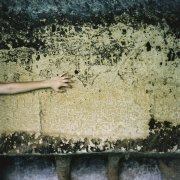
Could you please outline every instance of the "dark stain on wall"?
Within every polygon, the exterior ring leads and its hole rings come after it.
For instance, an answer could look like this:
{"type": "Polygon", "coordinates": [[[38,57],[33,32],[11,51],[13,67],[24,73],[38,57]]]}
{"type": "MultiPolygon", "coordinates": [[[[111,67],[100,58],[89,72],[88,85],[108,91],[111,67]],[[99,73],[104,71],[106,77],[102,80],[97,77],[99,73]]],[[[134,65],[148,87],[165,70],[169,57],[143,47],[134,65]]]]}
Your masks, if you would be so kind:
{"type": "Polygon", "coordinates": [[[100,139],[92,139],[84,138],[84,140],[76,140],[50,136],[44,135],[29,134],[24,132],[16,132],[12,134],[1,134],[0,139],[0,154],[33,154],[37,153],[44,154],[49,154],[58,153],[60,154],[84,152],[88,153],[95,152],[105,152],[109,151],[116,152],[124,152],[128,151],[143,152],[177,152],[180,148],[180,125],[174,126],[171,122],[167,121],[161,122],[155,120],[153,116],[152,116],[149,122],[149,135],[144,139],[135,139],[137,140],[129,139],[119,140],[115,141],[111,141],[107,139],[104,142],[100,139]]]}
{"type": "Polygon", "coordinates": [[[156,121],[153,116],[152,116],[149,123],[149,128],[150,132],[149,135],[145,141],[144,139],[144,145],[145,149],[143,150],[155,149],[159,152],[166,152],[170,149],[173,149],[176,145],[178,150],[180,146],[180,125],[174,126],[171,122],[167,121],[161,122],[156,121]]]}
{"type": "MultiPolygon", "coordinates": [[[[147,1],[143,0],[133,1],[129,0],[125,1],[118,0],[114,1],[110,0],[100,1],[102,0],[74,1],[69,0],[67,1],[58,1],[54,0],[46,1],[48,0],[42,1],[38,0],[36,1],[0,0],[0,24],[1,28],[0,47],[2,49],[9,49],[7,44],[11,43],[13,48],[24,47],[30,48],[31,47],[37,50],[43,49],[45,46],[45,44],[38,35],[38,28],[45,26],[45,25],[52,24],[52,28],[51,31],[54,32],[60,30],[61,34],[65,36],[67,32],[62,31],[56,27],[55,23],[61,25],[69,23],[75,25],[77,31],[82,31],[80,26],[86,23],[91,23],[93,28],[96,28],[100,25],[108,27],[110,24],[118,22],[117,21],[114,16],[119,16],[118,21],[122,22],[131,26],[136,29],[142,26],[142,23],[145,26],[150,24],[163,26],[164,22],[168,24],[170,28],[170,32],[168,33],[172,33],[178,37],[179,37],[180,27],[180,16],[179,12],[180,6],[180,1],[160,0],[149,0],[147,1]],[[7,38],[1,37],[6,35],[8,34],[7,38]]],[[[127,33],[124,29],[122,33],[127,33]]]]}
{"type": "MultiPolygon", "coordinates": [[[[150,24],[155,25],[160,25],[163,30],[165,22],[169,25],[169,30],[167,33],[172,34],[179,39],[180,25],[180,16],[179,12],[180,6],[180,1],[160,0],[142,0],[134,1],[128,0],[124,1],[118,0],[114,1],[108,0],[87,0],[75,1],[71,0],[61,1],[52,0],[36,1],[0,0],[0,49],[7,49],[7,59],[1,61],[8,63],[11,62],[19,63],[26,68],[27,71],[31,72],[32,58],[32,54],[36,51],[44,52],[44,56],[48,55],[46,40],[42,38],[38,34],[44,34],[46,30],[43,27],[51,25],[48,30],[52,33],[58,32],[59,36],[68,37],[67,33],[67,29],[62,28],[63,25],[73,25],[77,33],[82,31],[81,26],[85,23],[90,23],[95,30],[99,25],[103,26],[104,30],[108,31],[108,28],[111,24],[121,22],[136,29],[140,28],[141,26],[145,27],[150,24]],[[27,50],[22,59],[17,57],[20,47],[25,47],[27,50]],[[9,49],[14,48],[13,52],[9,49]]],[[[160,122],[156,120],[152,116],[149,123],[149,134],[147,138],[134,140],[129,139],[113,141],[108,140],[104,141],[100,139],[86,139],[79,141],[70,140],[59,137],[55,137],[42,135],[36,136],[36,134],[31,135],[24,132],[18,132],[11,134],[1,134],[0,139],[0,154],[7,153],[39,153],[43,154],[56,153],[75,153],[79,151],[86,152],[102,152],[110,150],[115,151],[128,151],[133,150],[143,152],[151,151],[166,152],[173,149],[178,150],[180,146],[180,125],[175,126],[168,121],[160,122]]],[[[124,51],[126,44],[124,40],[120,44],[112,40],[111,46],[104,45],[100,48],[95,49],[95,54],[99,55],[104,59],[109,60],[112,51],[117,51],[118,53],[114,55],[114,62],[108,61],[107,64],[112,65],[117,63],[117,59],[121,56],[124,51]]],[[[170,48],[167,54],[167,61],[174,61],[176,56],[180,57],[180,53],[170,48]]],[[[157,51],[161,51],[161,46],[152,47],[154,46],[148,41],[145,45],[147,51],[151,51],[154,47],[157,51]]],[[[79,69],[74,71],[83,82],[87,82],[87,76],[82,76],[79,69]]],[[[100,58],[94,63],[97,65],[105,63],[100,58]]],[[[39,61],[41,57],[38,53],[35,60],[39,61]]],[[[122,34],[126,34],[127,30],[122,28],[122,34]]],[[[68,53],[73,55],[74,51],[68,49],[68,53]]],[[[123,75],[118,72],[118,76],[123,80],[123,75]]],[[[164,33],[164,41],[167,45],[166,36],[164,33]]],[[[164,79],[164,85],[167,85],[167,79],[164,79]]],[[[152,91],[147,89],[146,92],[149,93],[152,91]]],[[[111,37],[111,31],[109,31],[109,37],[111,37]]],[[[15,79],[19,78],[18,74],[15,79]]],[[[159,65],[163,65],[162,61],[159,65]]],[[[87,62],[87,64],[92,62],[87,62]]]]}
{"type": "Polygon", "coordinates": [[[171,48],[170,47],[168,54],[167,53],[168,61],[174,61],[175,59],[175,53],[173,49],[171,48]]]}
{"type": "Polygon", "coordinates": [[[150,42],[147,42],[146,45],[146,49],[147,51],[151,51],[152,46],[151,46],[150,42]]]}

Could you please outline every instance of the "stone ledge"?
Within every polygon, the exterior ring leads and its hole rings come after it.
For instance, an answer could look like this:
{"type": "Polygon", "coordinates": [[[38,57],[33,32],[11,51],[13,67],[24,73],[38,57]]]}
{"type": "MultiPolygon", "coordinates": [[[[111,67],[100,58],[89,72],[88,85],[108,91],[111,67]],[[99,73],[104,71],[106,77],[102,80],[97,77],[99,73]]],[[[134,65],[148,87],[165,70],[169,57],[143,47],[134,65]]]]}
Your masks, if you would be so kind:
{"type": "Polygon", "coordinates": [[[161,152],[174,152],[178,153],[180,149],[180,125],[174,126],[169,121],[160,122],[156,121],[152,117],[149,123],[149,129],[150,131],[148,136],[144,139],[138,139],[134,140],[130,139],[118,140],[114,141],[97,139],[88,139],[88,138],[76,140],[63,138],[64,137],[57,137],[49,136],[41,134],[32,134],[24,132],[17,132],[9,134],[1,134],[0,139],[0,154],[5,154],[9,155],[16,154],[60,154],[72,154],[87,153],[110,152],[116,153],[135,152],[154,152],[152,153],[161,152]]]}

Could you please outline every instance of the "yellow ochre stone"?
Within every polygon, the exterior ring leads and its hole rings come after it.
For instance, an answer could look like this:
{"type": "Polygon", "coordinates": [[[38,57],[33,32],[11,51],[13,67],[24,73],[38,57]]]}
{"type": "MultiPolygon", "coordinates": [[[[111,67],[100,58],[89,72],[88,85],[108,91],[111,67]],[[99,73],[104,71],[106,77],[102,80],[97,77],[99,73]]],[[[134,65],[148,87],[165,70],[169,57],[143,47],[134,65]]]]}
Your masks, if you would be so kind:
{"type": "Polygon", "coordinates": [[[73,89],[62,94],[48,90],[43,90],[16,95],[7,96],[0,96],[0,133],[5,132],[23,131],[30,132],[38,132],[50,135],[61,135],[68,138],[82,138],[86,137],[117,139],[130,139],[144,138],[148,135],[149,129],[148,125],[151,113],[158,121],[163,121],[167,120],[175,124],[179,124],[180,120],[179,89],[180,81],[179,83],[180,72],[178,68],[179,60],[177,56],[174,61],[167,61],[167,55],[170,48],[177,49],[180,47],[180,43],[173,35],[168,34],[166,38],[167,43],[164,42],[163,36],[168,30],[168,26],[163,31],[160,27],[150,25],[145,28],[135,29],[122,23],[112,24],[106,28],[100,26],[94,30],[90,24],[85,24],[81,27],[82,31],[76,32],[74,26],[70,25],[60,27],[66,31],[66,36],[62,36],[57,32],[50,32],[50,26],[46,26],[47,30],[43,31],[37,31],[41,39],[46,41],[46,47],[45,52],[23,47],[14,49],[0,51],[0,81],[5,82],[40,80],[52,77],[65,71],[74,76],[75,83],[73,89]],[[12,57],[8,53],[14,54],[15,61],[6,61],[12,57]],[[27,61],[28,54],[31,54],[31,60],[27,61]],[[148,41],[152,49],[148,51],[148,41]],[[122,29],[126,29],[126,34],[122,33],[122,29]],[[109,30],[111,33],[111,38],[109,35],[109,30]],[[161,46],[161,50],[157,49],[161,46]]]}

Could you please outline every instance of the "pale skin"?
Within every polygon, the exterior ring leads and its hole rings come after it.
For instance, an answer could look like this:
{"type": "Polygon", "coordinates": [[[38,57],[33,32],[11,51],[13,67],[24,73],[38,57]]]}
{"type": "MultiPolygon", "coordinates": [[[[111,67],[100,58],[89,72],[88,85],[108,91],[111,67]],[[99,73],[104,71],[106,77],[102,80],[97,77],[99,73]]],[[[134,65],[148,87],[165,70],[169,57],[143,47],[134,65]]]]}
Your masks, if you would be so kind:
{"type": "Polygon", "coordinates": [[[36,81],[26,82],[4,83],[0,83],[0,94],[16,94],[31,91],[41,89],[50,88],[54,90],[55,91],[59,92],[63,92],[67,89],[65,88],[72,88],[71,84],[72,82],[71,78],[65,73],[60,75],[59,75],[48,80],[36,81]]]}

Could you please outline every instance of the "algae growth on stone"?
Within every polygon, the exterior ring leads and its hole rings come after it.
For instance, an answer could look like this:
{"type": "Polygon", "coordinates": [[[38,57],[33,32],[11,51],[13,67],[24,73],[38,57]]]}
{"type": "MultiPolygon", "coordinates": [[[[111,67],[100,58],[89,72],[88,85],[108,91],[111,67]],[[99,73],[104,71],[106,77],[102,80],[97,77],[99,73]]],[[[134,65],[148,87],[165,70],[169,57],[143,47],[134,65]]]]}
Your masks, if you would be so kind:
{"type": "Polygon", "coordinates": [[[179,151],[179,124],[180,116],[179,93],[179,78],[180,74],[179,67],[179,49],[180,45],[179,36],[179,16],[178,12],[180,5],[179,1],[173,2],[164,0],[160,1],[113,1],[109,0],[103,1],[42,1],[29,1],[23,2],[19,1],[1,0],[0,22],[1,26],[0,45],[0,82],[14,82],[46,79],[55,76],[64,71],[72,75],[75,81],[73,89],[64,94],[56,93],[49,90],[44,90],[11,96],[0,96],[0,125],[1,141],[0,145],[1,153],[15,152],[31,152],[50,153],[57,152],[61,153],[83,151],[87,147],[92,151],[101,151],[117,149],[127,151],[131,150],[144,151],[179,151]],[[25,135],[25,140],[21,142],[21,134],[25,135]],[[86,137],[90,145],[84,146],[86,137]],[[28,149],[19,149],[20,144],[28,149]],[[91,144],[91,139],[95,140],[95,145],[91,144]],[[164,145],[159,147],[159,142],[164,145]],[[32,138],[37,134],[37,138],[32,138]]]}

